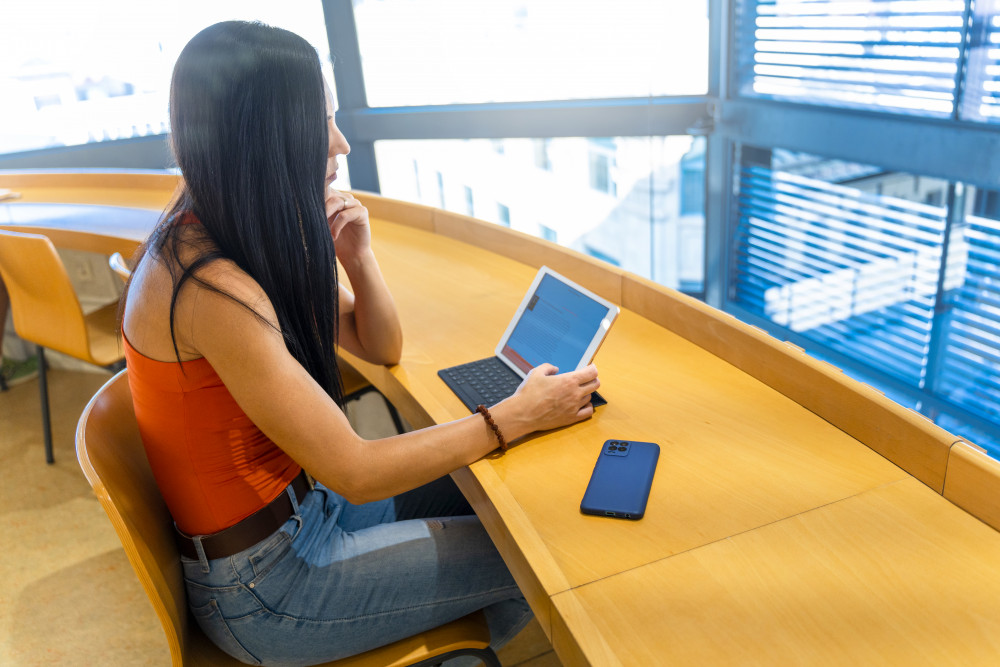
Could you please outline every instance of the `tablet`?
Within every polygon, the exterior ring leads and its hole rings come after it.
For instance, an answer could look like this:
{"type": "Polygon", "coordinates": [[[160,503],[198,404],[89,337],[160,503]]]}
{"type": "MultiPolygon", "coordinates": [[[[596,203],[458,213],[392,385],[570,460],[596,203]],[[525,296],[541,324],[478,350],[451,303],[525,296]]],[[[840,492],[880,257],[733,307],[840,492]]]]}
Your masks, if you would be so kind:
{"type": "Polygon", "coordinates": [[[555,272],[547,266],[541,267],[496,347],[495,354],[506,365],[523,377],[534,367],[545,362],[553,364],[562,372],[572,371],[590,365],[620,311],[618,306],[555,272]]]}

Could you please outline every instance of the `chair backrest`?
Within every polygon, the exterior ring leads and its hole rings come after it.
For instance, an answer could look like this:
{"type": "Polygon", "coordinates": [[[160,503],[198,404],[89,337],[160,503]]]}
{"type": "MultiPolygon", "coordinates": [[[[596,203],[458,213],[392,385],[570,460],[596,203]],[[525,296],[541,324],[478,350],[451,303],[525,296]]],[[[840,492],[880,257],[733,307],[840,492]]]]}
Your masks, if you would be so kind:
{"type": "Polygon", "coordinates": [[[120,252],[115,252],[109,256],[108,262],[110,267],[116,275],[118,275],[122,280],[127,282],[130,277],[131,272],[124,258],[120,252]]]}
{"type": "Polygon", "coordinates": [[[65,268],[52,242],[43,235],[0,230],[0,274],[5,282],[9,296],[15,330],[21,338],[78,358],[90,359],[87,330],[81,306],[65,268]]]}
{"type": "MultiPolygon", "coordinates": [[[[172,520],[154,479],[141,441],[134,413],[126,369],[106,383],[89,402],[79,421],[76,437],[77,457],[85,475],[117,532],[127,556],[155,610],[165,631],[174,665],[185,664],[184,656],[190,653],[192,638],[179,555],[173,535],[172,520]]],[[[217,649],[218,662],[237,664],[217,649]]]]}

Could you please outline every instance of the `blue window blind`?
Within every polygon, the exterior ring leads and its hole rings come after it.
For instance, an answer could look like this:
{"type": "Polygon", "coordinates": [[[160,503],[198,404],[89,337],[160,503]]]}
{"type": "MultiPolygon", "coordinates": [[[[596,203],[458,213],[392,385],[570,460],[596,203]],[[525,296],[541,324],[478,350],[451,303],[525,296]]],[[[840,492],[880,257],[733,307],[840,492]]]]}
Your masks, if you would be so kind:
{"type": "Polygon", "coordinates": [[[874,193],[891,184],[895,175],[859,165],[826,161],[817,164],[813,171],[838,174],[845,185],[767,166],[743,165],[740,174],[731,299],[743,309],[897,378],[915,388],[924,386],[946,223],[945,209],[874,193]]]}
{"type": "Polygon", "coordinates": [[[946,118],[954,114],[960,61],[967,36],[966,0],[740,0],[736,7],[737,47],[736,86],[742,95],[780,99],[843,107],[855,107],[946,118]]]}
{"type": "Polygon", "coordinates": [[[947,300],[947,314],[944,320],[944,351],[942,356],[939,391],[950,401],[990,421],[1000,422],[1000,220],[970,216],[966,220],[965,234],[956,253],[957,260],[949,265],[949,273],[959,274],[960,286],[951,291],[947,300]]]}
{"type": "Polygon", "coordinates": [[[971,120],[977,120],[996,123],[1000,122],[1000,2],[991,2],[981,1],[976,3],[970,33],[965,92],[963,96],[962,117],[971,120]]]}

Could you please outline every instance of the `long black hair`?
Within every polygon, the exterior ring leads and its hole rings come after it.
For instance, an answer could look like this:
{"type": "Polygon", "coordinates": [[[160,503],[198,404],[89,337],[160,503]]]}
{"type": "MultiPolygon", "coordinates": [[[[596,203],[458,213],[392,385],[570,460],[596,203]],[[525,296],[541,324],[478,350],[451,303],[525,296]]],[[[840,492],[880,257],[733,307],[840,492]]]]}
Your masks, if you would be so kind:
{"type": "Polygon", "coordinates": [[[302,38],[285,30],[256,23],[231,21],[215,24],[198,33],[184,48],[174,68],[170,96],[171,148],[183,177],[182,188],[146,246],[175,261],[166,263],[175,268],[170,323],[175,352],[179,358],[174,329],[174,312],[178,295],[185,282],[192,279],[209,289],[225,293],[194,275],[203,265],[221,258],[231,260],[262,287],[273,307],[288,350],[335,401],[342,402],[342,387],[336,354],[338,282],[335,252],[325,213],[325,184],[328,149],[328,123],[323,79],[318,53],[302,38]],[[190,264],[181,263],[179,219],[193,213],[209,241],[190,264]]]}

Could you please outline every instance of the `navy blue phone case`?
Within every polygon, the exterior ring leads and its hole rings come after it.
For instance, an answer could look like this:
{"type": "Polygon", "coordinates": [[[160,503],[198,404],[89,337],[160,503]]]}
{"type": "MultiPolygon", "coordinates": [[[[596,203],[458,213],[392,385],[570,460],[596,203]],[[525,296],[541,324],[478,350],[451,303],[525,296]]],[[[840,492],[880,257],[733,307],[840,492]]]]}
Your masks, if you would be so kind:
{"type": "Polygon", "coordinates": [[[581,513],[636,520],[643,517],[645,510],[660,451],[659,446],[655,443],[620,440],[607,440],[602,448],[581,504],[581,513]]]}

